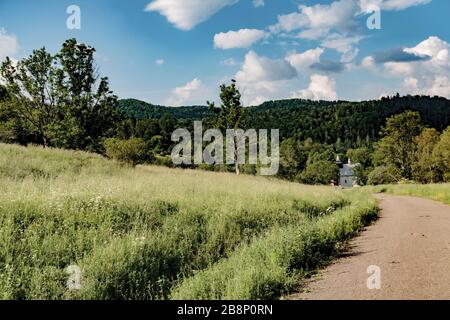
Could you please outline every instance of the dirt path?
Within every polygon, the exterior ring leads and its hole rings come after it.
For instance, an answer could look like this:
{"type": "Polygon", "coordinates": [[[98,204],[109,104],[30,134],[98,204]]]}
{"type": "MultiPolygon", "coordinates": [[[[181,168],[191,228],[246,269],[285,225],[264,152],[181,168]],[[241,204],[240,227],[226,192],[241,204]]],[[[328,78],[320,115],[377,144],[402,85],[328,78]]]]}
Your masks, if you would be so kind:
{"type": "Polygon", "coordinates": [[[425,199],[410,197],[390,196],[384,195],[375,195],[379,200],[382,211],[380,220],[371,226],[352,242],[348,254],[307,283],[305,291],[288,297],[290,299],[337,299],[363,300],[384,299],[450,299],[450,207],[441,203],[425,199]],[[381,289],[368,290],[367,279],[371,276],[367,272],[367,268],[373,265],[379,267],[381,272],[381,289]]]}

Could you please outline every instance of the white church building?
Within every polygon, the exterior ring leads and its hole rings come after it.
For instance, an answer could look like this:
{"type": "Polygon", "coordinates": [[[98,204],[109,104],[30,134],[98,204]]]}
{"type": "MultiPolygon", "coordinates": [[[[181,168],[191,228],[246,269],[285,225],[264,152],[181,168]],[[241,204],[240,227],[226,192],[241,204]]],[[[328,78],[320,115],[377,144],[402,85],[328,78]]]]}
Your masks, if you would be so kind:
{"type": "Polygon", "coordinates": [[[337,156],[336,163],[340,170],[339,185],[344,188],[351,188],[357,186],[358,184],[357,178],[354,172],[354,169],[359,165],[358,163],[354,164],[352,164],[350,157],[347,164],[345,164],[341,161],[339,156],[337,156]]]}

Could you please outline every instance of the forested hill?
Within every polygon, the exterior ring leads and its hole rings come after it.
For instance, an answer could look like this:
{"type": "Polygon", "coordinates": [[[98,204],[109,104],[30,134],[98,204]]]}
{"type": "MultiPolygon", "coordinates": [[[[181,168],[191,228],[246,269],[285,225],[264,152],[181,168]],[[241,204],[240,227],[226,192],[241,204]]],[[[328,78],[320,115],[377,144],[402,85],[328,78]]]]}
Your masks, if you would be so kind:
{"type": "Polygon", "coordinates": [[[342,101],[333,103],[327,102],[313,102],[305,100],[283,100],[266,102],[260,106],[250,108],[252,126],[259,128],[279,128],[283,137],[295,137],[301,140],[310,138],[318,142],[332,144],[336,142],[338,138],[342,140],[353,141],[364,139],[376,140],[381,127],[385,124],[386,118],[407,110],[418,111],[425,125],[441,131],[450,125],[450,100],[438,97],[416,96],[409,96],[401,97],[398,96],[379,100],[356,102],[350,102],[342,101]]]}
{"type": "MultiPolygon", "coordinates": [[[[281,138],[295,137],[301,140],[310,138],[318,142],[332,144],[338,140],[354,142],[359,139],[368,139],[372,141],[377,139],[380,129],[384,124],[387,117],[400,113],[407,109],[420,112],[423,122],[428,126],[441,131],[450,125],[450,100],[438,97],[418,96],[396,96],[379,100],[356,102],[339,101],[335,102],[315,101],[295,99],[272,101],[266,102],[259,106],[248,108],[248,126],[255,128],[280,128],[281,138]]],[[[205,106],[179,107],[168,107],[158,106],[134,99],[119,100],[119,110],[127,117],[139,120],[148,119],[158,119],[168,113],[176,119],[199,120],[212,116],[212,112],[205,106]]]]}
{"type": "Polygon", "coordinates": [[[198,120],[211,116],[213,114],[207,106],[196,106],[174,107],[168,107],[155,105],[136,99],[124,99],[118,101],[118,110],[127,118],[133,118],[137,120],[154,119],[159,119],[166,114],[171,114],[175,119],[198,120]]]}

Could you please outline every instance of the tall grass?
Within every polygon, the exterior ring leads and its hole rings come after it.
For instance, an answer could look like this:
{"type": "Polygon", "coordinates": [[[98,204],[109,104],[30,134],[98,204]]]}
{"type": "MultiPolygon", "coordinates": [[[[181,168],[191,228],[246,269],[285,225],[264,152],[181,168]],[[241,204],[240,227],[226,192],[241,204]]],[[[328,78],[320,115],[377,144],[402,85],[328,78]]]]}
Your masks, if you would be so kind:
{"type": "Polygon", "coordinates": [[[374,199],[368,200],[356,200],[352,206],[341,209],[330,216],[306,223],[274,227],[262,236],[256,238],[249,244],[242,245],[228,258],[182,281],[172,294],[172,299],[273,299],[293,289],[301,277],[326,263],[342,248],[342,244],[358,232],[368,223],[377,217],[377,211],[374,199]]]}
{"type": "Polygon", "coordinates": [[[219,281],[235,281],[242,293],[219,293],[224,297],[277,297],[293,280],[292,275],[318,266],[335,252],[336,246],[361,228],[368,212],[362,209],[367,205],[373,210],[370,196],[362,191],[345,192],[331,187],[312,187],[259,177],[162,168],[149,166],[130,168],[88,153],[15,146],[0,144],[0,299],[164,299],[188,296],[186,292],[192,292],[192,297],[205,298],[213,295],[195,294],[203,281],[197,280],[212,272],[218,272],[227,276],[219,281]],[[66,268],[70,265],[78,265],[82,271],[81,290],[68,291],[66,268]],[[257,275],[264,274],[262,278],[228,261],[238,261],[240,255],[249,256],[241,261],[251,262],[257,275]],[[265,270],[270,267],[279,278],[276,282],[265,270]],[[336,208],[335,212],[325,213],[329,207],[336,208]],[[251,257],[261,255],[259,262],[251,257]]]}
{"type": "Polygon", "coordinates": [[[444,183],[442,184],[430,184],[426,185],[412,184],[386,185],[382,186],[373,187],[373,190],[377,192],[384,192],[395,195],[400,195],[422,197],[450,204],[450,183],[444,183]]]}

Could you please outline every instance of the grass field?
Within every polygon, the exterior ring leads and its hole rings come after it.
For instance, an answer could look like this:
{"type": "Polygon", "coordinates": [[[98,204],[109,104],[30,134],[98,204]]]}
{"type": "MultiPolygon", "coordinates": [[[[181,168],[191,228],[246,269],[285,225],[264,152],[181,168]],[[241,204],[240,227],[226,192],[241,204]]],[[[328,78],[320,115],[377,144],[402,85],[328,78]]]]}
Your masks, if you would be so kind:
{"type": "Polygon", "coordinates": [[[450,204],[450,182],[445,184],[439,184],[421,185],[415,184],[393,185],[388,185],[373,187],[374,192],[383,192],[395,195],[413,196],[420,197],[428,198],[434,200],[450,204]]]}
{"type": "Polygon", "coordinates": [[[260,177],[182,170],[145,166],[135,168],[125,167],[96,155],[86,153],[6,145],[0,145],[0,299],[209,299],[213,298],[236,299],[255,299],[276,298],[295,288],[299,279],[327,262],[342,248],[343,244],[377,216],[376,202],[365,189],[345,191],[336,188],[307,186],[260,177]],[[69,290],[66,285],[69,275],[66,268],[71,265],[77,265],[82,271],[80,290],[69,290]]]}

